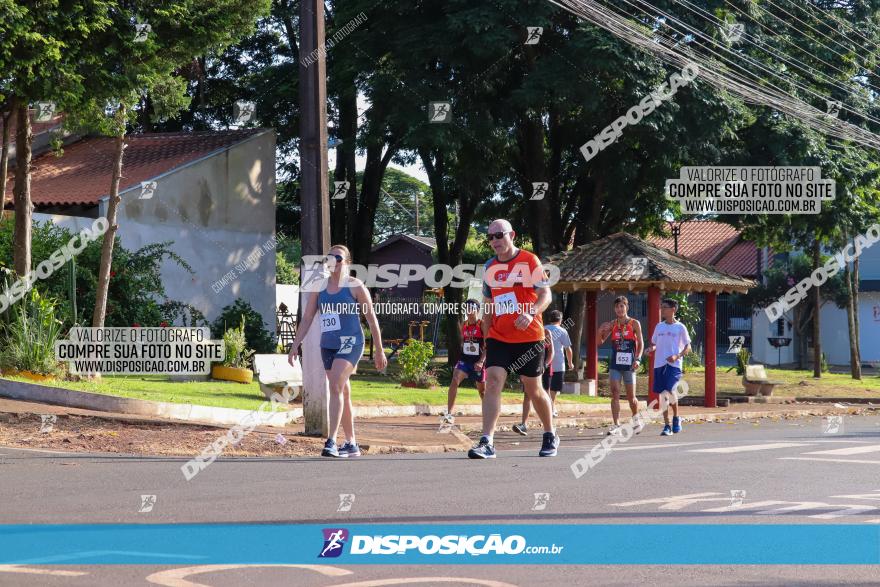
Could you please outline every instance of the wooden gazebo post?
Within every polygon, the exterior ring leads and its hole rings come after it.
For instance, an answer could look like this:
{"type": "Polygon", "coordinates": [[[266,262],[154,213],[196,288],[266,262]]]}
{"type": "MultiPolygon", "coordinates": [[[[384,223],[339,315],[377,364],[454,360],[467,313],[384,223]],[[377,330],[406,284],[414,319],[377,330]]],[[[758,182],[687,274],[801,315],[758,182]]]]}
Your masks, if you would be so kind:
{"type": "MultiPolygon", "coordinates": [[[[648,331],[643,334],[646,349],[651,343],[651,338],[657,325],[660,321],[660,291],[658,287],[653,285],[648,288],[648,331]]],[[[658,394],[653,392],[654,369],[654,359],[653,355],[645,355],[648,367],[648,406],[654,401],[659,401],[658,394]]]]}
{"type": "Polygon", "coordinates": [[[716,407],[716,354],[717,350],[716,337],[716,312],[717,292],[708,290],[705,294],[705,379],[704,407],[716,407]]]}
{"type": "Polygon", "coordinates": [[[585,338],[587,353],[587,360],[585,370],[585,379],[593,379],[596,383],[596,388],[598,391],[598,356],[597,333],[598,329],[597,318],[597,292],[594,290],[587,290],[585,297],[585,338]]]}
{"type": "MultiPolygon", "coordinates": [[[[584,328],[587,356],[584,378],[595,381],[598,389],[597,308],[597,291],[624,289],[648,293],[647,331],[643,335],[647,347],[660,318],[661,297],[664,291],[703,292],[706,297],[705,330],[706,364],[704,406],[716,408],[716,305],[718,292],[747,292],[756,282],[722,272],[715,268],[701,264],[646,242],[635,236],[620,232],[550,257],[548,261],[558,266],[560,278],[554,290],[571,292],[585,289],[584,328]]],[[[649,403],[659,399],[653,392],[653,358],[645,356],[644,360],[648,363],[649,403]]]]}

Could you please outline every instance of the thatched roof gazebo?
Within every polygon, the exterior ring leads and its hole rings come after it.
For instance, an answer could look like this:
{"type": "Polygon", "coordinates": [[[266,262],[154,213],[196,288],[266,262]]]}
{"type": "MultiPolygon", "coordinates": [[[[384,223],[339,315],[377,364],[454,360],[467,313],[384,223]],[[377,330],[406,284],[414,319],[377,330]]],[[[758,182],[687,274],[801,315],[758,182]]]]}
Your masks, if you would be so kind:
{"type": "MultiPolygon", "coordinates": [[[[753,281],[727,274],[651,244],[627,233],[619,232],[571,250],[550,256],[544,262],[556,265],[560,271],[559,281],[551,289],[560,292],[586,291],[585,322],[584,327],[587,352],[586,378],[596,380],[598,376],[597,313],[596,300],[598,291],[610,290],[647,292],[649,329],[644,334],[647,346],[655,327],[660,321],[661,292],[705,293],[705,405],[713,408],[716,404],[715,370],[716,366],[716,303],[718,293],[744,293],[757,284],[753,281]]],[[[649,390],[653,389],[653,368],[648,368],[649,390]]],[[[651,391],[650,401],[656,397],[651,391]]]]}

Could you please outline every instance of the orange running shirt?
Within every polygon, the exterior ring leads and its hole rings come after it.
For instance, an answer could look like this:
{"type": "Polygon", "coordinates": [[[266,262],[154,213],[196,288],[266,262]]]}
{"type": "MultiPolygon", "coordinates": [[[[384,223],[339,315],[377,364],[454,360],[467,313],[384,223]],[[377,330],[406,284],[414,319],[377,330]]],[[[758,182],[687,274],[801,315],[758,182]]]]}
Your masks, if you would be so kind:
{"type": "Polygon", "coordinates": [[[537,298],[536,284],[544,278],[541,263],[537,256],[527,251],[518,250],[514,257],[506,262],[500,262],[495,256],[486,263],[483,278],[483,295],[492,301],[491,311],[492,317],[488,338],[511,343],[536,342],[545,339],[541,313],[536,314],[533,320],[525,330],[517,330],[514,323],[520,314],[532,311],[537,298]]]}

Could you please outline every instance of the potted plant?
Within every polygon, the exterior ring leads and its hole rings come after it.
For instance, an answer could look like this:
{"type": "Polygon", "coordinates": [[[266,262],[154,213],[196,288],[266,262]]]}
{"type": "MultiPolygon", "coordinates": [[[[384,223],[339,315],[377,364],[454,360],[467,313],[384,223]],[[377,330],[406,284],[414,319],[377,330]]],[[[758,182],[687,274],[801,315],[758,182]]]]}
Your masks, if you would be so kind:
{"type": "Polygon", "coordinates": [[[13,316],[0,337],[0,366],[5,374],[23,377],[35,381],[43,381],[55,378],[59,371],[54,352],[55,343],[61,333],[61,321],[55,318],[56,300],[42,297],[36,289],[32,289],[28,296],[24,298],[13,312],[13,316]]]}
{"type": "Polygon", "coordinates": [[[213,365],[211,375],[213,379],[243,383],[247,384],[253,380],[253,373],[247,366],[250,358],[255,352],[247,348],[245,333],[245,319],[242,315],[240,326],[236,328],[230,328],[226,330],[223,336],[225,351],[225,357],[222,363],[213,365]]]}
{"type": "Polygon", "coordinates": [[[427,368],[434,353],[433,343],[411,340],[398,352],[398,363],[401,369],[400,381],[403,387],[432,389],[437,386],[438,382],[434,373],[427,368]]]}

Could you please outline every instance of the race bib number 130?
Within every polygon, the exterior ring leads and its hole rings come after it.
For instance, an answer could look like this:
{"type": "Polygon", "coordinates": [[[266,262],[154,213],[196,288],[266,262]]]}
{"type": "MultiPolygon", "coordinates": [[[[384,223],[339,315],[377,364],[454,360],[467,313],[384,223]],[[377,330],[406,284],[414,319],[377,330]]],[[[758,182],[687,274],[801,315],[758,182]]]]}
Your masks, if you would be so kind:
{"type": "Polygon", "coordinates": [[[321,328],[321,333],[325,332],[338,331],[341,327],[340,318],[338,314],[320,314],[321,328]]]}

